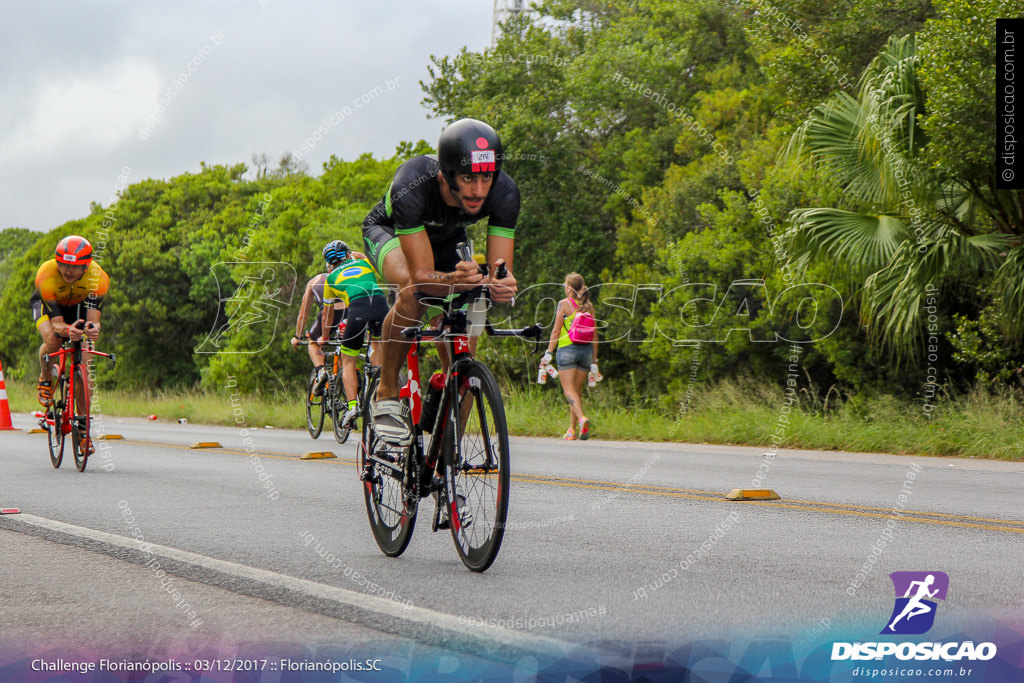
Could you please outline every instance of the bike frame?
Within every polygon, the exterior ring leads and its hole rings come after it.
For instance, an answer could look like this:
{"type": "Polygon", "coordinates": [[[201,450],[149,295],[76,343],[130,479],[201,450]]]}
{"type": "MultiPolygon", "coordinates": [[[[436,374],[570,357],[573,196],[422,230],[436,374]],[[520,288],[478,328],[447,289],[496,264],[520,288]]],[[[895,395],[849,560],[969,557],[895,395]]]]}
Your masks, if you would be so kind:
{"type": "Polygon", "coordinates": [[[496,330],[487,320],[478,300],[488,298],[488,285],[482,285],[444,300],[425,295],[416,295],[425,306],[437,305],[443,310],[440,324],[431,328],[422,324],[402,329],[394,339],[403,338],[408,345],[407,356],[408,381],[400,388],[400,399],[405,402],[411,419],[412,439],[410,446],[391,446],[379,438],[372,426],[369,392],[376,382],[367,382],[367,397],[364,402],[362,440],[358,448],[360,473],[369,520],[377,544],[386,555],[396,558],[407,549],[417,520],[420,500],[434,494],[435,502],[431,531],[449,527],[462,561],[472,571],[486,571],[500,548],[503,526],[488,527],[488,518],[503,525],[507,514],[509,447],[500,389],[486,364],[474,359],[470,342],[480,329],[492,336],[510,336],[539,340],[543,332],[539,324],[520,329],[496,330]],[[424,399],[418,351],[422,340],[442,342],[449,351],[450,364],[438,399],[437,412],[431,424],[423,422],[424,399]],[[493,474],[497,477],[481,487],[491,491],[489,501],[474,493],[475,484],[466,488],[465,476],[493,474]],[[463,444],[465,432],[474,434],[473,444],[463,444]],[[489,425],[489,415],[495,415],[495,424],[489,425]],[[478,519],[472,512],[475,508],[482,514],[478,519]]]}
{"type": "MultiPolygon", "coordinates": [[[[57,381],[64,381],[66,377],[69,385],[66,394],[66,405],[63,411],[60,428],[64,434],[70,433],[72,421],[77,415],[74,375],[77,369],[85,366],[82,355],[86,353],[115,360],[114,354],[100,352],[84,347],[82,340],[73,341],[68,340],[61,349],[53,353],[48,354],[48,357],[55,360],[58,366],[57,381]],[[71,362],[69,368],[67,359],[70,354],[71,362]]],[[[86,371],[86,414],[89,413],[91,399],[88,384],[88,375],[86,371]]],[[[54,421],[51,417],[46,417],[47,424],[53,425],[54,421]]]]}
{"type": "MultiPolygon", "coordinates": [[[[408,382],[400,391],[400,397],[410,398],[414,440],[416,444],[415,451],[422,456],[422,466],[418,468],[421,475],[434,470],[438,462],[442,440],[442,436],[451,416],[452,398],[457,392],[460,366],[466,361],[474,358],[470,352],[470,337],[465,334],[444,331],[444,322],[451,322],[446,311],[440,330],[415,329],[414,338],[407,355],[407,362],[410,376],[408,382]],[[452,360],[441,395],[434,425],[421,427],[419,423],[422,412],[422,397],[418,353],[420,340],[434,340],[441,338],[448,347],[449,355],[452,360]],[[424,433],[430,434],[430,440],[424,448],[424,433]]],[[[458,432],[458,421],[455,421],[457,440],[460,436],[458,432]]]]}
{"type": "Polygon", "coordinates": [[[340,383],[341,379],[341,370],[339,353],[340,341],[333,338],[325,342],[318,340],[312,340],[308,338],[299,340],[299,344],[303,346],[307,346],[312,343],[319,345],[324,355],[324,363],[323,367],[328,371],[327,381],[325,383],[325,398],[327,389],[334,386],[336,382],[340,383]]]}
{"type": "MultiPolygon", "coordinates": [[[[473,359],[468,330],[467,312],[458,308],[480,297],[487,297],[485,286],[481,290],[467,292],[444,304],[441,322],[436,329],[414,327],[402,329],[402,335],[411,340],[407,358],[410,378],[400,390],[400,398],[410,399],[416,460],[417,466],[412,474],[423,481],[423,476],[437,469],[445,430],[451,420],[455,433],[455,440],[458,444],[461,439],[459,420],[453,419],[459,387],[460,368],[468,361],[473,359]],[[434,425],[419,426],[422,409],[422,398],[418,352],[420,341],[439,340],[447,345],[451,362],[439,402],[434,425]],[[430,441],[424,444],[424,433],[430,434],[430,441]]],[[[483,327],[489,336],[499,337],[540,338],[541,329],[539,325],[529,326],[520,330],[497,330],[487,321],[483,327]]],[[[420,486],[420,498],[430,494],[430,487],[420,486]]]]}

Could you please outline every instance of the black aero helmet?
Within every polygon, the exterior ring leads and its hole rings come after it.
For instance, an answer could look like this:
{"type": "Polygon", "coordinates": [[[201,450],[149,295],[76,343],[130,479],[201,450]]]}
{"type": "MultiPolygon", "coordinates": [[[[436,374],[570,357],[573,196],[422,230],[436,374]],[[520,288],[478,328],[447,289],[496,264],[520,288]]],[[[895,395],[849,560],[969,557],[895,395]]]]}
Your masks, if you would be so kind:
{"type": "Polygon", "coordinates": [[[441,134],[438,145],[438,160],[442,174],[451,189],[457,190],[454,177],[458,173],[498,173],[501,168],[503,156],[503,148],[500,138],[491,126],[477,119],[465,118],[451,123],[441,134]]]}

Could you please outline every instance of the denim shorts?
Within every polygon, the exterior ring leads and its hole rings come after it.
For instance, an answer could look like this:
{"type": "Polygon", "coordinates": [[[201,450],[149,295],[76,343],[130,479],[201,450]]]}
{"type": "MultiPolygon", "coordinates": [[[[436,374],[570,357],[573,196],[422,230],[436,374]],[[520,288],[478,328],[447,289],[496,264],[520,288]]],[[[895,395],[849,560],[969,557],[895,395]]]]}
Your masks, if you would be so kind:
{"type": "Polygon", "coordinates": [[[558,370],[570,369],[575,367],[589,371],[590,367],[592,363],[593,351],[591,344],[575,344],[575,343],[557,349],[555,359],[558,370]]]}

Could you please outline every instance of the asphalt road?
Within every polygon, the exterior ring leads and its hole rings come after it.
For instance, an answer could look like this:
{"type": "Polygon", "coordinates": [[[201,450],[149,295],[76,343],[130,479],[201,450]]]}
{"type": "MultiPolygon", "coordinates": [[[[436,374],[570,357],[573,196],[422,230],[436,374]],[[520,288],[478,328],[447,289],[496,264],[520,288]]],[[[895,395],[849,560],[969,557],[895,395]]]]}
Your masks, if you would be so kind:
{"type": "MultiPolygon", "coordinates": [[[[773,459],[757,448],[513,438],[509,528],[497,561],[484,575],[465,570],[446,531],[433,534],[423,521],[402,558],[385,558],[371,537],[354,462],[354,442],[339,447],[327,433],[314,442],[302,431],[169,424],[105,417],[100,429],[125,439],[102,442],[86,473],[78,473],[68,457],[60,471],[50,467],[44,435],[0,431],[0,507],[21,509],[21,514],[0,516],[0,646],[23,647],[52,643],[96,652],[160,646],[162,652],[239,651],[252,647],[385,653],[390,664],[429,658],[438,668],[485,666],[487,661],[521,662],[530,653],[552,653],[587,647],[656,658],[683,643],[784,638],[805,651],[841,638],[875,638],[894,606],[890,571],[943,571],[951,581],[935,634],[978,634],[998,627],[1023,628],[1024,462],[781,450],[773,459]],[[760,487],[775,489],[781,501],[734,502],[724,498],[734,488],[751,488],[760,471],[760,487]],[[337,459],[301,460],[311,449],[332,451],[337,459]],[[190,449],[199,441],[219,441],[221,448],[190,449]]],[[[32,427],[30,415],[15,415],[15,427],[32,427]]]]}

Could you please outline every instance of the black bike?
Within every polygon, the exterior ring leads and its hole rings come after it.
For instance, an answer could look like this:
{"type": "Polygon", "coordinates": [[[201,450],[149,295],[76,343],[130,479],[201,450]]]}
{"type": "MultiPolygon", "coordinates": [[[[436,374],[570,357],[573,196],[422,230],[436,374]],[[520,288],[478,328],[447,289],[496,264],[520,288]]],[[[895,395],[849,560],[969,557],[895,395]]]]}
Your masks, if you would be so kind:
{"type": "Polygon", "coordinates": [[[444,307],[441,322],[436,329],[407,328],[401,333],[412,342],[408,354],[409,380],[401,394],[409,402],[414,425],[412,445],[404,447],[392,446],[379,439],[373,429],[370,406],[379,378],[374,374],[364,391],[362,440],[358,446],[358,463],[370,525],[378,546],[387,556],[398,557],[408,547],[415,525],[420,499],[432,494],[436,501],[431,530],[449,528],[461,560],[471,571],[483,572],[494,562],[503,539],[509,500],[509,442],[503,403],[498,384],[488,367],[470,354],[469,337],[483,329],[493,336],[540,340],[542,329],[538,324],[517,330],[496,330],[486,321],[487,293],[486,285],[442,302],[421,296],[421,300],[444,307]],[[442,340],[448,347],[452,363],[440,393],[429,392],[425,402],[420,395],[418,347],[421,340],[442,340]]]}
{"type": "MultiPolygon", "coordinates": [[[[312,439],[316,439],[320,436],[326,416],[330,416],[334,425],[334,436],[339,443],[344,443],[348,436],[348,430],[339,429],[338,402],[344,406],[344,391],[341,385],[341,359],[339,353],[340,342],[334,339],[322,344],[324,356],[324,369],[326,376],[323,380],[319,380],[320,371],[316,368],[311,369],[306,388],[305,401],[306,427],[312,439]]],[[[310,341],[306,338],[298,343],[308,345],[310,341]]],[[[342,406],[341,415],[345,412],[342,406]]]]}
{"type": "MultiPolygon", "coordinates": [[[[347,440],[350,433],[357,425],[358,416],[347,423],[344,418],[348,408],[348,403],[344,388],[341,372],[341,359],[337,352],[333,355],[336,360],[334,364],[335,371],[329,379],[332,389],[330,404],[334,433],[336,440],[339,444],[344,444],[347,440]]],[[[359,357],[362,363],[362,370],[357,373],[357,405],[361,407],[366,405],[366,390],[370,383],[371,378],[376,379],[378,369],[370,362],[370,350],[374,342],[380,338],[381,322],[375,321],[368,325],[368,338],[359,357]]]]}

